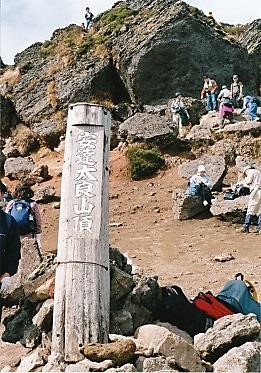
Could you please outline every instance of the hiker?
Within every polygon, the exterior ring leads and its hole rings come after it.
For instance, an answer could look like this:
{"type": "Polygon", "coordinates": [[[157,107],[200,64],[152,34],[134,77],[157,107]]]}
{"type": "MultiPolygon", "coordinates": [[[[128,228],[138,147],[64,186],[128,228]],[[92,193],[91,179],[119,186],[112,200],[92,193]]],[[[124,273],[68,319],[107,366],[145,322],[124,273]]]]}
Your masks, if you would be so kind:
{"type": "Polygon", "coordinates": [[[177,125],[179,137],[184,137],[183,129],[183,125],[185,125],[189,123],[189,115],[184,103],[182,94],[179,92],[177,92],[174,99],[171,104],[171,111],[173,114],[173,123],[176,127],[177,125]]]}
{"type": "MultiPolygon", "coordinates": [[[[0,201],[1,205],[0,210],[0,298],[3,293],[7,290],[11,283],[11,278],[17,271],[18,266],[20,258],[20,251],[21,245],[18,231],[18,227],[16,222],[14,218],[4,212],[2,208],[4,204],[4,195],[7,191],[6,187],[0,180],[0,201]]],[[[1,320],[1,311],[2,313],[1,298],[0,300],[0,322],[1,320]]]]}
{"type": "Polygon", "coordinates": [[[208,76],[204,76],[204,84],[201,93],[201,99],[207,98],[207,109],[209,112],[212,111],[216,111],[217,109],[217,96],[216,98],[217,93],[217,89],[218,87],[216,82],[214,79],[210,79],[208,76]]]}
{"type": "Polygon", "coordinates": [[[250,95],[248,95],[244,97],[243,106],[241,113],[245,111],[250,116],[251,120],[255,122],[259,121],[259,117],[257,115],[257,109],[259,101],[258,99],[250,95]]]}
{"type": "Polygon", "coordinates": [[[233,81],[230,88],[231,92],[231,98],[233,101],[235,106],[238,107],[242,107],[243,99],[243,83],[240,81],[239,80],[238,75],[233,75],[233,81]]]}
{"type": "Polygon", "coordinates": [[[244,181],[245,181],[245,185],[249,186],[250,190],[250,194],[245,221],[242,228],[238,231],[244,233],[249,233],[249,228],[255,214],[258,218],[258,222],[257,233],[261,234],[261,172],[252,166],[246,166],[243,171],[244,181]]]}
{"type": "Polygon", "coordinates": [[[206,169],[204,165],[199,165],[198,168],[197,173],[190,178],[189,183],[189,187],[187,191],[187,194],[194,196],[199,196],[202,198],[202,202],[204,206],[211,206],[211,199],[213,199],[211,192],[211,189],[212,185],[210,179],[206,174],[206,169]]]}
{"type": "Polygon", "coordinates": [[[90,11],[90,8],[88,7],[86,7],[85,19],[86,21],[86,30],[89,31],[92,25],[94,16],[90,11]]]}
{"type": "Polygon", "coordinates": [[[225,119],[227,119],[232,123],[234,122],[233,118],[233,114],[234,110],[232,101],[231,100],[231,93],[224,84],[218,96],[218,100],[220,100],[220,108],[219,106],[221,120],[220,127],[220,129],[224,128],[225,124],[225,119]]]}
{"type": "Polygon", "coordinates": [[[25,183],[21,183],[15,188],[14,197],[6,206],[6,212],[13,216],[17,222],[19,230],[20,236],[22,238],[26,237],[30,238],[34,238],[37,243],[39,251],[41,248],[41,218],[39,208],[37,203],[31,199],[34,194],[29,184],[25,183]]]}

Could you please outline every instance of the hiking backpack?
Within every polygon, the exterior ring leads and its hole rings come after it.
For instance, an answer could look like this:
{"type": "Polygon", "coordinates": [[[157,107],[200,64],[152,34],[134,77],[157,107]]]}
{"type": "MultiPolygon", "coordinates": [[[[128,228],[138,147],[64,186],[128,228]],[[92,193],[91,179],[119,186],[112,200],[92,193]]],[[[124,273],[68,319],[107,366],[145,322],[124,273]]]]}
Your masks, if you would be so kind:
{"type": "Polygon", "coordinates": [[[160,304],[158,306],[155,316],[162,322],[167,322],[178,327],[178,328],[187,332],[192,337],[199,333],[204,332],[213,325],[213,320],[206,315],[193,304],[187,298],[180,287],[174,285],[172,286],[167,286],[161,288],[162,295],[160,304]]]}
{"type": "Polygon", "coordinates": [[[231,315],[237,313],[237,311],[229,304],[217,298],[209,291],[205,293],[201,292],[200,292],[197,297],[193,300],[193,304],[200,310],[210,317],[216,320],[224,316],[231,315]]]}
{"type": "Polygon", "coordinates": [[[21,235],[25,235],[30,233],[34,233],[36,228],[35,219],[32,211],[31,206],[29,201],[21,200],[15,200],[15,201],[12,205],[9,211],[9,213],[16,221],[18,225],[19,234],[21,235]]]}

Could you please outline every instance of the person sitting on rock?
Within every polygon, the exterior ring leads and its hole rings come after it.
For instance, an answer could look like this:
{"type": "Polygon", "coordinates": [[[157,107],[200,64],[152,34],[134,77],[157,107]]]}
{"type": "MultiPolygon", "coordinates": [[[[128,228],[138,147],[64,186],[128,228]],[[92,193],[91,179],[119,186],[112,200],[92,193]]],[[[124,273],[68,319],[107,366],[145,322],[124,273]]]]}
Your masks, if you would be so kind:
{"type": "Polygon", "coordinates": [[[232,82],[230,90],[231,90],[231,99],[232,99],[235,106],[238,107],[242,107],[243,97],[243,83],[240,81],[239,80],[238,75],[233,75],[233,82],[232,82]]]}
{"type": "Polygon", "coordinates": [[[189,118],[190,118],[184,102],[182,94],[179,92],[177,92],[174,99],[171,104],[171,111],[173,114],[173,123],[176,127],[177,125],[179,137],[184,137],[183,126],[189,123],[189,118]]]}
{"type": "Polygon", "coordinates": [[[190,178],[189,183],[189,187],[187,193],[190,195],[198,196],[202,198],[202,202],[204,206],[211,206],[211,199],[213,199],[211,192],[212,183],[211,183],[210,179],[206,174],[206,169],[204,165],[199,165],[198,168],[197,173],[190,178]]]}
{"type": "Polygon", "coordinates": [[[207,98],[207,109],[209,112],[212,111],[216,111],[217,109],[217,92],[218,86],[215,80],[214,79],[210,79],[208,76],[204,76],[204,84],[201,93],[201,99],[207,98]]]}
{"type": "Polygon", "coordinates": [[[90,12],[90,8],[88,7],[86,7],[85,19],[86,21],[86,29],[88,32],[91,28],[93,21],[94,15],[90,12]]]}
{"type": "MultiPolygon", "coordinates": [[[[14,218],[8,214],[5,213],[2,208],[4,204],[4,195],[7,191],[6,186],[0,181],[0,242],[0,296],[7,290],[11,283],[11,278],[17,271],[20,258],[20,252],[21,244],[19,236],[18,227],[16,222],[14,218]]],[[[1,314],[2,310],[1,303],[1,298],[0,301],[0,322],[1,320],[1,314]]]]}
{"type": "Polygon", "coordinates": [[[33,197],[34,193],[29,184],[27,183],[21,183],[15,188],[14,197],[11,201],[9,201],[6,207],[6,212],[14,217],[18,224],[20,236],[22,238],[26,237],[29,238],[34,238],[38,246],[40,255],[41,243],[41,231],[42,233],[41,224],[41,217],[39,207],[37,203],[31,199],[33,197]]]}
{"type": "Polygon", "coordinates": [[[250,95],[248,95],[244,97],[243,109],[242,109],[241,113],[245,111],[250,116],[251,120],[255,122],[259,121],[259,117],[257,115],[257,109],[259,102],[260,101],[256,98],[250,95]]]}
{"type": "Polygon", "coordinates": [[[221,119],[220,128],[223,128],[225,124],[225,120],[226,118],[232,123],[234,122],[233,118],[233,114],[234,110],[233,105],[231,99],[231,93],[224,84],[218,96],[218,100],[220,100],[221,101],[220,106],[220,115],[221,119]]]}
{"type": "Polygon", "coordinates": [[[249,228],[255,214],[258,218],[258,222],[257,233],[261,234],[261,172],[252,166],[246,166],[243,170],[243,175],[245,179],[245,185],[249,186],[250,190],[250,194],[247,211],[244,222],[243,227],[238,231],[244,233],[249,233],[249,228]]]}

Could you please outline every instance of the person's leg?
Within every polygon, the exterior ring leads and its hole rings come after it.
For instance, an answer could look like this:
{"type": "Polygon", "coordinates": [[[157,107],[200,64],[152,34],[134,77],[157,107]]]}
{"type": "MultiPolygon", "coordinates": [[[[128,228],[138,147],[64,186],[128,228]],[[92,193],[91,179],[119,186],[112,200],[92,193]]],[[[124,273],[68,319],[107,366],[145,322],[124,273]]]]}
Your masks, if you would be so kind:
{"type": "Polygon", "coordinates": [[[212,105],[212,101],[211,94],[207,94],[207,109],[208,111],[212,111],[213,110],[212,105]]]}
{"type": "Polygon", "coordinates": [[[213,93],[211,95],[212,108],[214,108],[211,110],[217,110],[217,100],[216,95],[217,94],[213,93]]]}
{"type": "Polygon", "coordinates": [[[178,129],[179,137],[183,137],[184,133],[183,135],[183,129],[181,116],[179,114],[178,119],[178,129]]]}
{"type": "Polygon", "coordinates": [[[249,228],[253,217],[253,215],[252,215],[248,213],[247,213],[245,217],[245,219],[242,229],[242,231],[247,233],[249,232],[249,228]]]}

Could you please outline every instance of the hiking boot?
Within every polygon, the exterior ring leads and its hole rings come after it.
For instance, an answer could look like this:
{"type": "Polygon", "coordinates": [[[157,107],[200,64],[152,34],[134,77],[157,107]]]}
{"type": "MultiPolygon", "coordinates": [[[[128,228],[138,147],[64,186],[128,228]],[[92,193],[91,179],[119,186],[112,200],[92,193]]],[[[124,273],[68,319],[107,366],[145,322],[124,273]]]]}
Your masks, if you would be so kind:
{"type": "Polygon", "coordinates": [[[242,227],[238,229],[237,228],[236,232],[241,233],[249,233],[249,229],[244,227],[242,227]]]}

